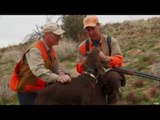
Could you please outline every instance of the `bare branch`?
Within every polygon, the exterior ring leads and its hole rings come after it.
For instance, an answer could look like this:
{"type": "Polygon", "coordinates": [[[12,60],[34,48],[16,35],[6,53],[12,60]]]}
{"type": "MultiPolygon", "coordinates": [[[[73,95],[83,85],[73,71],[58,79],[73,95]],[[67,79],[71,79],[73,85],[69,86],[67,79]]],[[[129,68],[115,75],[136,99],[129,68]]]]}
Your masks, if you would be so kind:
{"type": "Polygon", "coordinates": [[[58,21],[62,19],[63,16],[61,16],[57,19],[56,23],[58,23],[58,21]]]}

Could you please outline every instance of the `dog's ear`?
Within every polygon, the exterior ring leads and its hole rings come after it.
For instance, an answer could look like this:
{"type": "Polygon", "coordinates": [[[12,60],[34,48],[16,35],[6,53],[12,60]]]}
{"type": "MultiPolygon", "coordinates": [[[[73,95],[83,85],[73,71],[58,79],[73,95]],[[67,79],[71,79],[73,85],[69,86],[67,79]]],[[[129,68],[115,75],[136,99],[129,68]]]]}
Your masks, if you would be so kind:
{"type": "Polygon", "coordinates": [[[94,47],[91,49],[91,53],[99,54],[100,52],[98,48],[96,47],[94,47]]]}
{"type": "Polygon", "coordinates": [[[97,66],[97,70],[98,74],[97,72],[98,76],[103,76],[105,73],[104,69],[101,63],[97,64],[96,68],[97,66]]]}

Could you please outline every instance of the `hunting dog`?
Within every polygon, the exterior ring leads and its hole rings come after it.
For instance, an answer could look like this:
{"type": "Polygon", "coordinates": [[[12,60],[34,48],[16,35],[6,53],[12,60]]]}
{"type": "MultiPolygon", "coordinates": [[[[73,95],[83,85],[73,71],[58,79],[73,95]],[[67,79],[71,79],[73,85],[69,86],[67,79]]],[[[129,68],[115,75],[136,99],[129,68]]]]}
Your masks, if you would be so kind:
{"type": "Polygon", "coordinates": [[[88,54],[86,58],[86,62],[84,66],[84,73],[74,78],[72,78],[72,82],[70,83],[63,84],[59,83],[55,83],[47,87],[39,92],[35,102],[36,105],[88,105],[105,104],[105,103],[100,101],[96,101],[95,98],[98,96],[95,96],[95,88],[97,80],[98,77],[103,75],[104,73],[104,71],[99,58],[99,51],[97,48],[93,48],[88,54]]]}

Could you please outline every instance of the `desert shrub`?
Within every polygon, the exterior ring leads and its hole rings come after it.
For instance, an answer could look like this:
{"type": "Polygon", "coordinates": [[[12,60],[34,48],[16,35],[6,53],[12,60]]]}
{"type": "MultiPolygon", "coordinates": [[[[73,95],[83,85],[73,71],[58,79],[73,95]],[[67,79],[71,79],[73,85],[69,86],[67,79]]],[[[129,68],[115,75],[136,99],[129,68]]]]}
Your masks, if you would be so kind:
{"type": "Polygon", "coordinates": [[[18,100],[17,99],[16,93],[12,91],[9,87],[9,85],[10,75],[6,75],[1,79],[0,84],[0,104],[5,105],[9,104],[13,104],[17,103],[18,100]]]}
{"type": "Polygon", "coordinates": [[[3,63],[14,62],[18,62],[20,59],[22,55],[22,52],[20,51],[14,50],[11,50],[7,51],[2,54],[0,62],[3,63]]]}
{"type": "Polygon", "coordinates": [[[76,57],[77,52],[78,48],[76,47],[78,47],[78,43],[75,42],[71,40],[67,40],[65,38],[62,42],[61,40],[58,46],[55,46],[55,48],[57,52],[57,54],[59,58],[61,61],[67,59],[69,59],[73,57],[76,57]]]}

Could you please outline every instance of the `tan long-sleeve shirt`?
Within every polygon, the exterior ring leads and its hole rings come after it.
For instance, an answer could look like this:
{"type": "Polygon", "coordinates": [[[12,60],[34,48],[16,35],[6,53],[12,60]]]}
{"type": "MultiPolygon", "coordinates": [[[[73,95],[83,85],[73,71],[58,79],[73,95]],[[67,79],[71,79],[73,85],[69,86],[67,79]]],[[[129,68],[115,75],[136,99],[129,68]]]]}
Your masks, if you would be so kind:
{"type": "MultiPolygon", "coordinates": [[[[112,38],[111,43],[111,52],[112,50],[111,55],[111,56],[118,55],[122,55],[122,53],[119,45],[118,40],[112,37],[111,40],[112,38]]],[[[99,48],[102,47],[102,50],[101,51],[107,56],[109,56],[109,50],[107,41],[105,39],[102,43],[102,38],[100,42],[101,42],[101,45],[97,48],[101,49],[99,48]]],[[[83,41],[79,46],[78,48],[77,59],[76,58],[77,63],[81,62],[84,57],[81,52],[80,49],[80,47],[86,43],[86,41],[83,41]]],[[[106,39],[107,36],[103,34],[102,34],[106,39]]]]}
{"type": "MultiPolygon", "coordinates": [[[[55,72],[54,74],[51,70],[50,70],[46,68],[45,69],[45,64],[43,60],[42,55],[39,49],[37,48],[31,48],[26,54],[26,60],[28,61],[26,61],[28,64],[30,68],[30,69],[34,75],[42,79],[47,82],[56,82],[58,76],[58,72],[62,69],[59,68],[59,62],[57,57],[55,63],[53,70],[54,68],[55,72]]],[[[43,42],[45,46],[47,51],[49,52],[50,50],[48,46],[46,44],[44,40],[41,41],[43,42]]]]}

